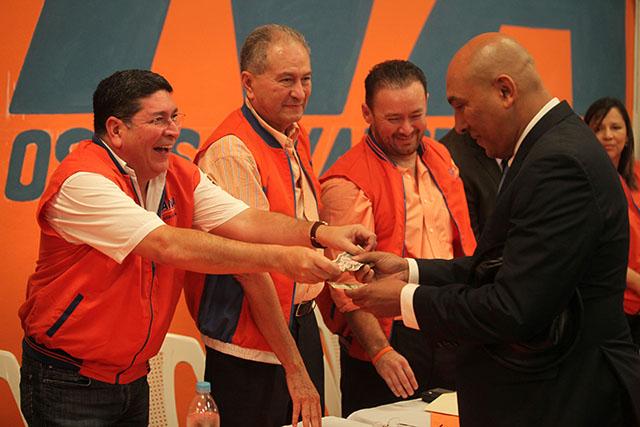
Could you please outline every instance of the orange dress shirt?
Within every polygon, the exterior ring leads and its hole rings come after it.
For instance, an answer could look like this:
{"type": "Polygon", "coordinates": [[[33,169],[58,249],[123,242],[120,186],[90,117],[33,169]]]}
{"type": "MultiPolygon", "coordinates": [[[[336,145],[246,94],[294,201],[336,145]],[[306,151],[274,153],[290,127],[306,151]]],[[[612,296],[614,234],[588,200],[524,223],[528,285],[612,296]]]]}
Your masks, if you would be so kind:
{"type": "MultiPolygon", "coordinates": [[[[437,187],[424,163],[416,156],[416,179],[407,168],[397,167],[402,174],[406,206],[405,257],[416,258],[432,258],[451,259],[453,255],[453,221],[447,207],[443,196],[437,187]]],[[[371,202],[362,190],[349,180],[336,177],[321,183],[322,195],[322,203],[321,218],[332,225],[359,223],[370,230],[375,231],[374,217],[371,202]]],[[[360,309],[341,290],[330,289],[337,307],[342,313],[360,309]]],[[[342,282],[352,282],[356,280],[346,274],[341,277],[342,282]]],[[[329,250],[329,254],[334,258],[338,253],[329,250]]]]}

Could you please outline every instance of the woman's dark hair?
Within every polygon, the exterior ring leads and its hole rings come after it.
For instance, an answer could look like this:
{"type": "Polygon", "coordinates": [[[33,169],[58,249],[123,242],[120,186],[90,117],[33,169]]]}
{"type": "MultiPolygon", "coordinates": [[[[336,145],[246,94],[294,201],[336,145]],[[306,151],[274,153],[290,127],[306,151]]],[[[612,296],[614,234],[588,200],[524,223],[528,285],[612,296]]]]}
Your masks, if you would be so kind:
{"type": "Polygon", "coordinates": [[[634,140],[630,117],[624,105],[619,99],[610,97],[605,97],[597,100],[591,104],[584,116],[584,121],[592,128],[596,128],[600,126],[604,118],[612,108],[618,109],[625,123],[627,135],[627,141],[621,153],[620,159],[617,170],[629,187],[633,190],[638,190],[638,185],[634,176],[634,140]]]}

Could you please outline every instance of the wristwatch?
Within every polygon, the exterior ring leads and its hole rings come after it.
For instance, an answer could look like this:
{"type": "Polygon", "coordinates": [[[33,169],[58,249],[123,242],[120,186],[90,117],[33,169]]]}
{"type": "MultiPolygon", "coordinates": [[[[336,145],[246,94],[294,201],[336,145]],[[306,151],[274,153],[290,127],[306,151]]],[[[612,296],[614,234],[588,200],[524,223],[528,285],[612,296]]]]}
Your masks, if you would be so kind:
{"type": "Polygon", "coordinates": [[[315,221],[311,227],[309,232],[310,236],[311,245],[316,248],[323,249],[327,248],[321,244],[317,239],[316,232],[317,234],[317,229],[322,225],[328,226],[328,223],[324,221],[315,221]]]}

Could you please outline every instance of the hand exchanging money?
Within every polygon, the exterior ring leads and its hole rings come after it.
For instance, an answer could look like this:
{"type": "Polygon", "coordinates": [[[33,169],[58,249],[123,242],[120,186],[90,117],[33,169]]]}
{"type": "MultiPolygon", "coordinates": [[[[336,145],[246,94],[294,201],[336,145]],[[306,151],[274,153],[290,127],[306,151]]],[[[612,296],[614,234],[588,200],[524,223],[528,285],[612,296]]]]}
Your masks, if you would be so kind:
{"type": "Polygon", "coordinates": [[[393,277],[389,277],[358,287],[359,288],[345,290],[345,294],[352,299],[352,301],[362,309],[379,317],[393,317],[401,314],[400,297],[402,289],[406,284],[406,282],[393,277]]]}
{"type": "Polygon", "coordinates": [[[349,272],[354,272],[360,269],[364,264],[360,262],[353,260],[353,256],[346,252],[341,252],[336,258],[333,262],[336,263],[342,272],[351,271],[349,272]]]}
{"type": "MultiPolygon", "coordinates": [[[[361,263],[361,267],[353,273],[360,282],[369,283],[367,286],[353,287],[345,290],[345,294],[357,305],[362,309],[380,317],[389,317],[401,314],[400,303],[400,296],[402,288],[406,285],[409,276],[407,259],[385,252],[365,252],[350,257],[349,262],[361,263]]],[[[339,255],[334,262],[338,261],[339,255]]]]}
{"type": "MultiPolygon", "coordinates": [[[[336,258],[332,262],[337,265],[341,272],[354,272],[360,269],[364,265],[361,263],[353,260],[350,254],[346,252],[341,252],[343,253],[338,254],[336,258]]],[[[335,289],[345,290],[348,289],[354,289],[363,285],[356,283],[343,283],[333,282],[329,281],[328,284],[335,289]]]]}
{"type": "Polygon", "coordinates": [[[279,250],[277,261],[278,267],[276,271],[282,272],[296,281],[306,283],[313,283],[328,280],[335,280],[341,273],[340,268],[333,262],[317,251],[307,248],[292,246],[281,246],[279,250]]]}
{"type": "Polygon", "coordinates": [[[362,286],[364,286],[363,284],[351,283],[341,283],[328,281],[327,283],[333,288],[336,289],[345,290],[352,289],[356,289],[362,286]]]}
{"type": "Polygon", "coordinates": [[[327,247],[344,251],[350,254],[357,254],[375,249],[376,243],[376,235],[371,231],[359,224],[352,225],[336,226],[323,225],[318,228],[316,234],[318,242],[327,247]]]}
{"type": "Polygon", "coordinates": [[[409,276],[407,261],[403,258],[388,252],[365,252],[352,257],[352,261],[358,262],[365,265],[354,273],[357,280],[364,283],[374,280],[378,280],[392,276],[407,283],[409,276]]]}

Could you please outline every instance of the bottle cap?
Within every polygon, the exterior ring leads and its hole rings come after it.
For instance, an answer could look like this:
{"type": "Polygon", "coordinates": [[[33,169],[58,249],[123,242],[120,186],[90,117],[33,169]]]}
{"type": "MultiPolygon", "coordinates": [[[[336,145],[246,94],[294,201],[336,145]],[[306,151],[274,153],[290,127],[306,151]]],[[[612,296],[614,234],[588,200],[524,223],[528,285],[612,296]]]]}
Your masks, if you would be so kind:
{"type": "Polygon", "coordinates": [[[202,393],[210,393],[211,389],[211,386],[209,382],[205,381],[198,381],[196,387],[197,392],[202,393]]]}

